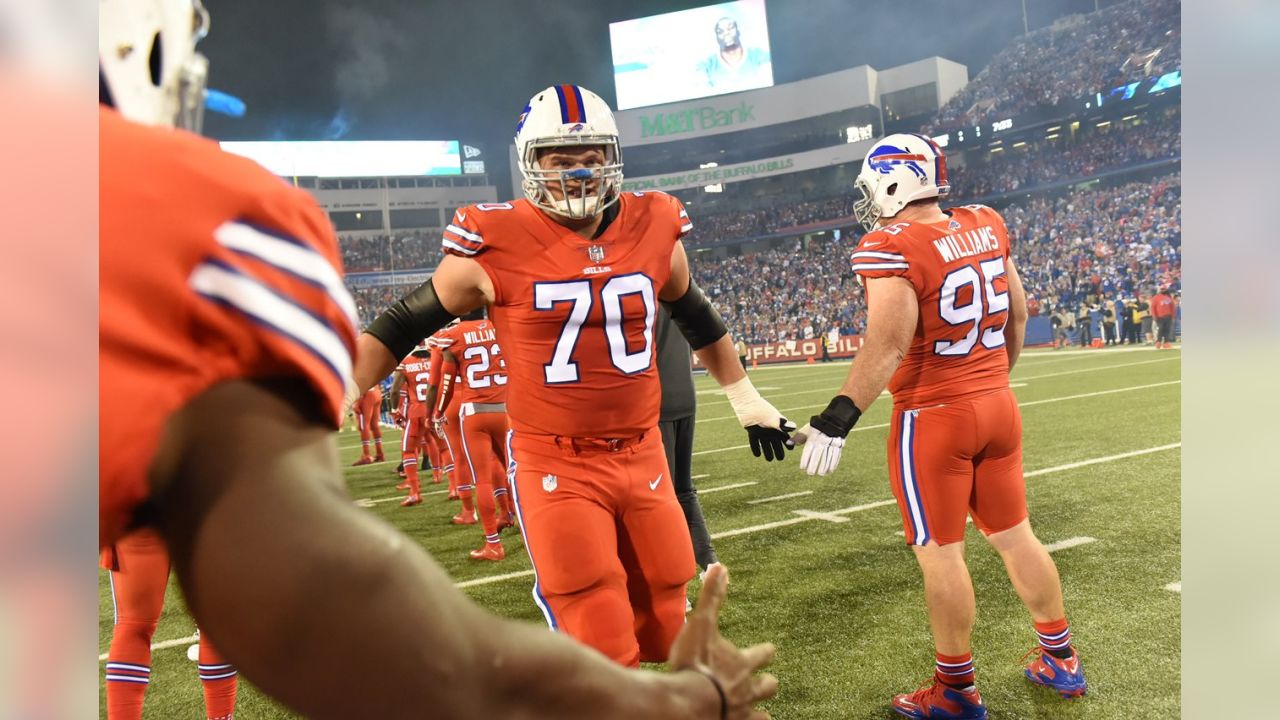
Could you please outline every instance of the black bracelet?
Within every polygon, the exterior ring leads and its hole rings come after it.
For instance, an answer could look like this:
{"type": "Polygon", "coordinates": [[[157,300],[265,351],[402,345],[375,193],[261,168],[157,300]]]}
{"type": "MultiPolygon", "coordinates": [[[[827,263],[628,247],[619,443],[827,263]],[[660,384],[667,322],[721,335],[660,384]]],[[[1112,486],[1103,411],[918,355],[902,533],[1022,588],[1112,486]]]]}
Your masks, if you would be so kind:
{"type": "Polygon", "coordinates": [[[727,720],[728,707],[727,706],[727,697],[720,681],[712,674],[708,671],[694,668],[694,671],[703,675],[711,681],[719,696],[720,700],[720,716],[721,720],[727,720]]]}

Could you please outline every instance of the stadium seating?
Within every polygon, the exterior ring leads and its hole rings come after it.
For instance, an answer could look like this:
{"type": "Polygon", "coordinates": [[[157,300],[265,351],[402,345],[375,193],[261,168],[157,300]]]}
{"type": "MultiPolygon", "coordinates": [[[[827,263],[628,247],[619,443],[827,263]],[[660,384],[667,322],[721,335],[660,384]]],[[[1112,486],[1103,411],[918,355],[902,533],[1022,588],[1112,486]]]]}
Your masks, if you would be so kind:
{"type": "Polygon", "coordinates": [[[1128,0],[1091,13],[1063,18],[1051,25],[1020,37],[995,56],[989,64],[943,107],[935,119],[923,129],[930,134],[987,120],[1015,116],[1041,106],[1054,106],[1061,102],[1100,92],[1143,78],[1164,74],[1181,67],[1181,5],[1179,0],[1128,0]]]}
{"type": "MultiPolygon", "coordinates": [[[[1129,297],[1154,287],[1181,288],[1181,176],[1176,174],[1150,181],[1136,182],[1112,188],[1077,192],[1050,200],[1041,198],[1002,208],[1011,231],[1015,258],[1033,308],[1098,302],[1104,297],[1129,297]]],[[[801,339],[837,326],[844,335],[865,331],[863,296],[849,269],[848,256],[856,242],[850,239],[839,242],[815,241],[804,247],[801,240],[787,241],[785,247],[747,255],[716,258],[694,255],[693,272],[734,331],[750,344],[801,339]]]]}

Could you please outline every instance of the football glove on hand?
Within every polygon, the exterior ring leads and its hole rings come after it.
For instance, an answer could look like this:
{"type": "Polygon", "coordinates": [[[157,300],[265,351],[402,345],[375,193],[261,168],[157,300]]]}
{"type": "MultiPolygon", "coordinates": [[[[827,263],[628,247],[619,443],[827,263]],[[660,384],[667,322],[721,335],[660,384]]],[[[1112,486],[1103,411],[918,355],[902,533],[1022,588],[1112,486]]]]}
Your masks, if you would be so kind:
{"type": "Polygon", "coordinates": [[[742,426],[747,430],[752,453],[757,458],[763,454],[767,461],[784,459],[786,449],[794,447],[789,435],[797,427],[781,414],[773,405],[763,398],[750,382],[749,378],[744,378],[723,388],[734,411],[742,426]]]}
{"type": "Polygon", "coordinates": [[[799,430],[792,440],[804,446],[800,462],[802,468],[807,474],[824,476],[833,472],[838,465],[847,436],[862,414],[847,396],[837,395],[821,414],[811,417],[810,423],[799,430]]]}

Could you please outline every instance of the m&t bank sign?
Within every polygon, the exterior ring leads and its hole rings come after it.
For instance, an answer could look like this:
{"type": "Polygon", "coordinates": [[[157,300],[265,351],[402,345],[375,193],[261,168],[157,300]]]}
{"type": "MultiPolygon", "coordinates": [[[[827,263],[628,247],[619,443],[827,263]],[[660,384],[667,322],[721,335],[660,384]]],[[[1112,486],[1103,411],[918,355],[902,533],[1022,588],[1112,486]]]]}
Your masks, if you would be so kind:
{"type": "Polygon", "coordinates": [[[738,107],[722,110],[710,105],[668,113],[656,113],[652,115],[640,117],[641,138],[645,138],[692,133],[742,124],[755,121],[754,106],[743,100],[738,107]]]}

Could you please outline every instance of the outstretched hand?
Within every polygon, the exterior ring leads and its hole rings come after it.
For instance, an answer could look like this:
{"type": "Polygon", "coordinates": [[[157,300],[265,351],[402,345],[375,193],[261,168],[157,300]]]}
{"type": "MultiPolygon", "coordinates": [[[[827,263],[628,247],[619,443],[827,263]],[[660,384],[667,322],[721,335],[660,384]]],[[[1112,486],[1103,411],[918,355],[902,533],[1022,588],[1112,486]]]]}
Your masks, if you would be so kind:
{"type": "Polygon", "coordinates": [[[724,701],[721,717],[731,720],[768,720],[768,712],[754,708],[755,704],[774,696],[779,688],[777,678],[769,673],[756,673],[771,662],[777,650],[772,643],[762,643],[741,650],[721,635],[718,626],[719,613],[727,595],[728,572],[722,565],[715,564],[708,568],[695,606],[672,647],[669,664],[672,671],[690,670],[706,675],[723,691],[724,701]]]}

